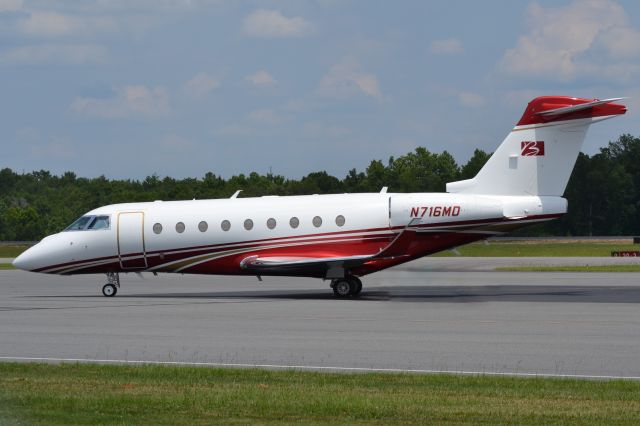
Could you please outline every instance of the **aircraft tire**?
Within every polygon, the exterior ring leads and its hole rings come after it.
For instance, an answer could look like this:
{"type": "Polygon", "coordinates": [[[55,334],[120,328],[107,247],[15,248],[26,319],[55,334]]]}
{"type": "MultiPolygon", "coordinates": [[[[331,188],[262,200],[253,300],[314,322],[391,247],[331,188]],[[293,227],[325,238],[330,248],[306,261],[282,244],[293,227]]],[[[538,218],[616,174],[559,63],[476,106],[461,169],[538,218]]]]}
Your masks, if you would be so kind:
{"type": "Polygon", "coordinates": [[[344,298],[350,296],[352,291],[352,281],[345,279],[337,279],[333,284],[333,292],[336,297],[344,298]]]}
{"type": "Polygon", "coordinates": [[[350,277],[350,280],[353,284],[351,295],[355,296],[359,295],[362,290],[362,284],[361,280],[357,277],[353,276],[355,277],[350,277]]]}
{"type": "Polygon", "coordinates": [[[115,296],[117,292],[117,288],[115,285],[111,284],[105,284],[102,288],[102,294],[106,297],[111,297],[115,296]]]}

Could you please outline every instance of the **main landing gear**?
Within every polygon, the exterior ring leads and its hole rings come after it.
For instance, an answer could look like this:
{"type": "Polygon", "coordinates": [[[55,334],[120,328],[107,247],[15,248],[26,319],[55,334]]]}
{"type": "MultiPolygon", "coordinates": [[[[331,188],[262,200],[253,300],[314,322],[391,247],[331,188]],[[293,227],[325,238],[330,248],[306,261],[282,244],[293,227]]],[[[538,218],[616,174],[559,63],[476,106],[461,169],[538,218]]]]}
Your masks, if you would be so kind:
{"type": "Polygon", "coordinates": [[[357,277],[353,276],[343,278],[335,279],[331,280],[331,287],[336,297],[345,298],[351,296],[355,296],[359,295],[362,289],[362,284],[361,280],[357,277]]]}
{"type": "Polygon", "coordinates": [[[119,273],[109,272],[105,275],[107,275],[107,282],[102,288],[102,294],[106,297],[112,297],[116,295],[117,291],[120,287],[119,273]]]}

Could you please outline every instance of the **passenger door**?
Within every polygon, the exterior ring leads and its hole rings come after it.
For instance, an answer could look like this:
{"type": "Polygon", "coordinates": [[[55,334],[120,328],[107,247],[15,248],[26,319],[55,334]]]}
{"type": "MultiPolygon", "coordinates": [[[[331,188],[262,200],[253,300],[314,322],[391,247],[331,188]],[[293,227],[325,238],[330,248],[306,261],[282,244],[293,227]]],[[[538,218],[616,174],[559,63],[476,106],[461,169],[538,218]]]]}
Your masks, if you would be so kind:
{"type": "Polygon", "coordinates": [[[124,269],[145,269],[147,266],[144,237],[144,212],[124,212],[118,214],[117,237],[118,251],[121,267],[124,269]]]}

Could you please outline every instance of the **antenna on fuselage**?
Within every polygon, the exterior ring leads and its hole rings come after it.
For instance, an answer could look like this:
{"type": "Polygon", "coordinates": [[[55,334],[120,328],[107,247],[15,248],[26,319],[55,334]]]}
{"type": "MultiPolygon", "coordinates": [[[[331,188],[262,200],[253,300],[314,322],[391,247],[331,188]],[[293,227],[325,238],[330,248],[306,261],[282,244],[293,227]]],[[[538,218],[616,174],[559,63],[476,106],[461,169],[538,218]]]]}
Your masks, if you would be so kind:
{"type": "Polygon", "coordinates": [[[384,186],[380,191],[381,194],[383,194],[387,193],[388,187],[386,186],[384,186]]]}
{"type": "Polygon", "coordinates": [[[234,199],[238,197],[239,195],[243,190],[239,189],[241,190],[237,190],[230,198],[230,199],[234,199]]]}

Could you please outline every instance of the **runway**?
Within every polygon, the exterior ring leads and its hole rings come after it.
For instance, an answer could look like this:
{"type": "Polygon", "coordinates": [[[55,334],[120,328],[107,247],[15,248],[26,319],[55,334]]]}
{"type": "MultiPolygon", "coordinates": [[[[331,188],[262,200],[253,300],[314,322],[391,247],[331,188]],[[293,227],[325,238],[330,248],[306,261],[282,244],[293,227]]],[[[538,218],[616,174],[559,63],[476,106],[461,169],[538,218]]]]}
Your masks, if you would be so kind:
{"type": "MultiPolygon", "coordinates": [[[[503,259],[455,258],[428,258],[365,277],[362,298],[355,300],[335,300],[326,281],[291,278],[265,278],[261,284],[255,278],[167,275],[139,277],[133,274],[122,275],[122,289],[115,298],[104,298],[98,293],[104,277],[95,275],[67,277],[43,275],[10,270],[0,272],[0,359],[25,359],[169,362],[220,365],[287,367],[357,371],[440,371],[503,374],[617,377],[640,377],[640,273],[527,273],[493,272],[493,268],[513,262],[503,259]]],[[[563,259],[535,261],[542,264],[568,263],[563,259]]],[[[639,259],[611,259],[615,262],[637,263],[639,259]]],[[[575,262],[607,263],[581,258],[575,262]]],[[[532,260],[519,258],[519,264],[532,264],[532,260]]]]}

